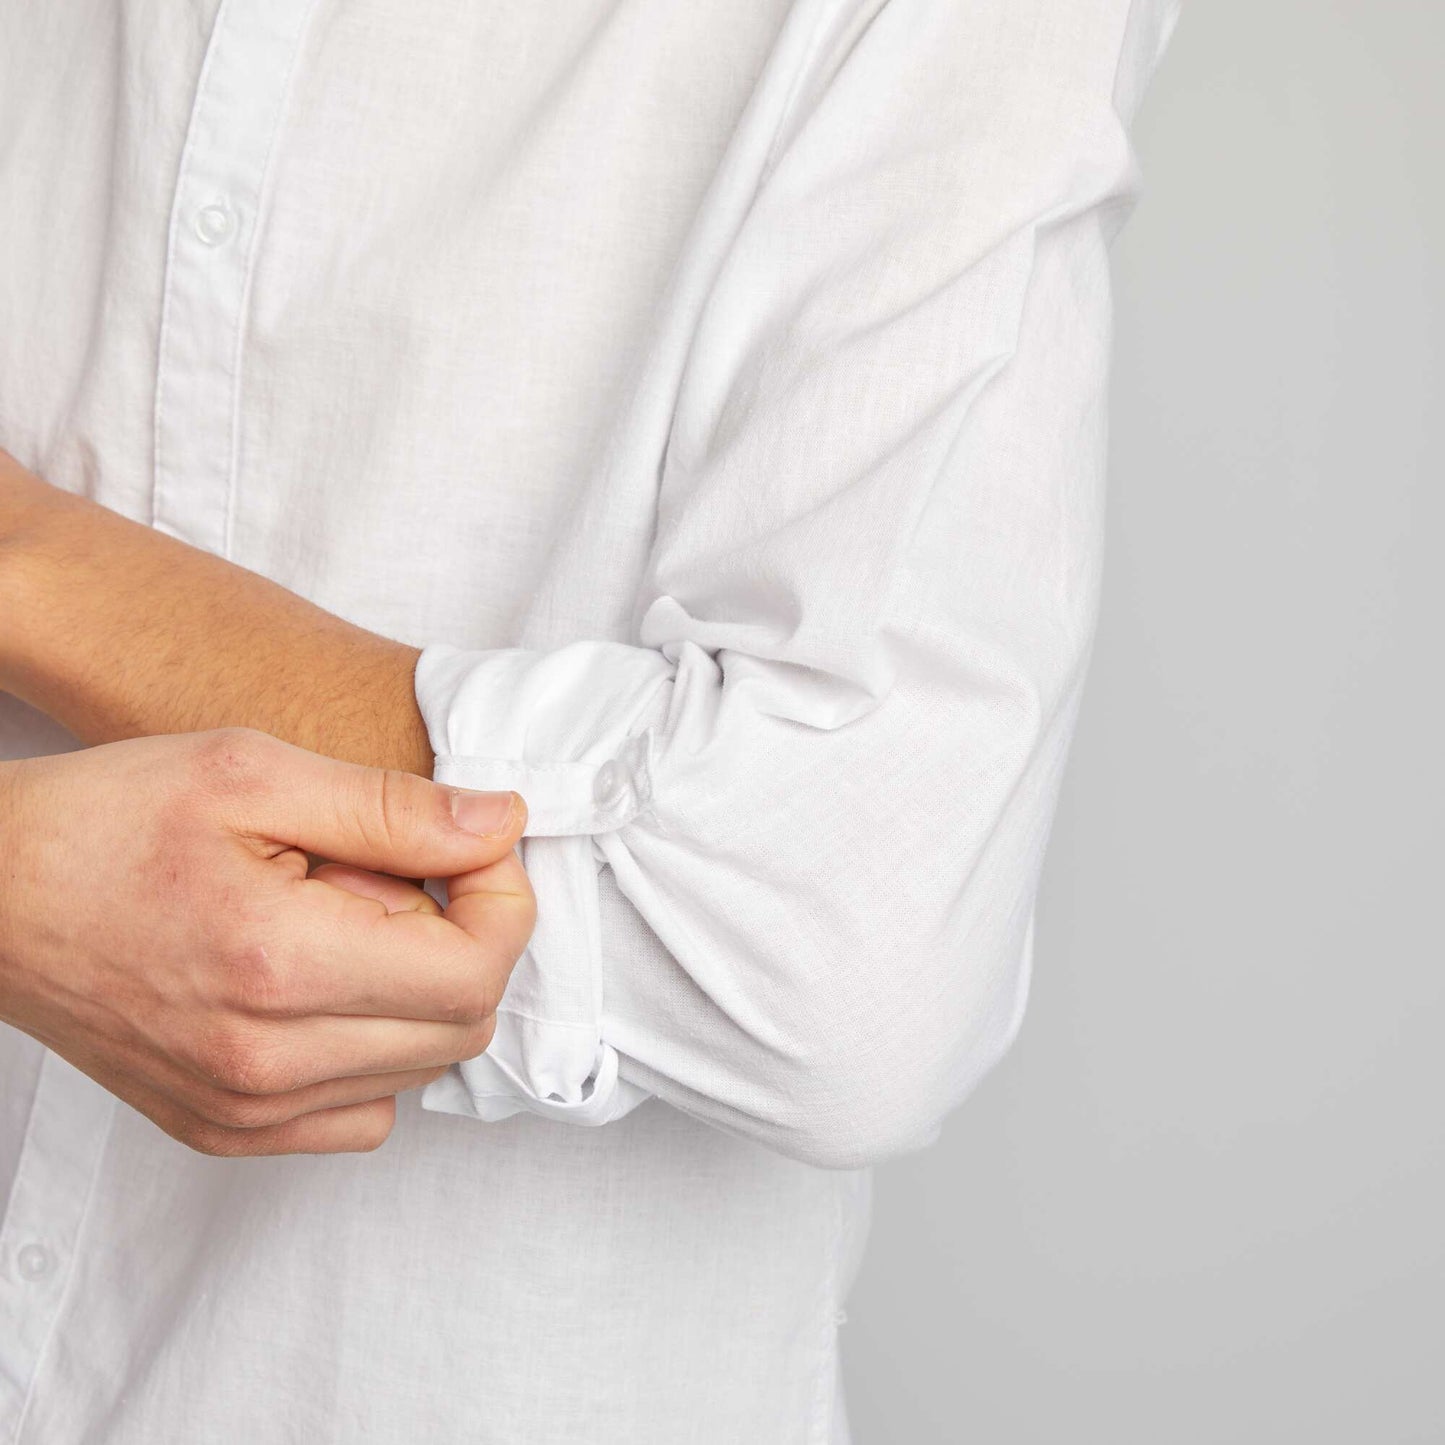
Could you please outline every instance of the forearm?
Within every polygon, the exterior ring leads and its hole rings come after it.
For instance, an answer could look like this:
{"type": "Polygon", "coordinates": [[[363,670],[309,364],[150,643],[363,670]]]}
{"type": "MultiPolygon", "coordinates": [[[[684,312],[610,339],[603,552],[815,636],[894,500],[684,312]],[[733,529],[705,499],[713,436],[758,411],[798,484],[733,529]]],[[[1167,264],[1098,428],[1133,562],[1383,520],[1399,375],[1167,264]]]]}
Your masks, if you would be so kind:
{"type": "Polygon", "coordinates": [[[316,752],[351,761],[430,775],[433,758],[411,686],[417,651],[352,625],[254,573],[48,485],[0,451],[0,687],[53,717],[85,743],[235,725],[255,727],[316,752]]]}

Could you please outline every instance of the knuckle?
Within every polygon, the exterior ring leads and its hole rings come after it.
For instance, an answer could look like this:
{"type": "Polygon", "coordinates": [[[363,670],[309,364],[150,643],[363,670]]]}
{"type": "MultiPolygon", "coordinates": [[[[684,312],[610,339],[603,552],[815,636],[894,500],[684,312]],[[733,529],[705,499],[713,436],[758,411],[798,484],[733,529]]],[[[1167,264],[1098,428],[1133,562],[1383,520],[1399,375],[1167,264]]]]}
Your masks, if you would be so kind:
{"type": "Polygon", "coordinates": [[[499,965],[490,959],[485,951],[473,945],[466,949],[459,970],[466,978],[465,985],[452,1000],[447,1015],[449,1021],[465,1025],[480,1025],[494,1015],[501,1000],[510,971],[510,964],[499,965]]]}
{"type": "Polygon", "coordinates": [[[499,965],[494,964],[484,969],[479,984],[482,995],[482,1005],[476,1018],[478,1023],[493,1019],[503,1000],[512,969],[512,961],[499,965]]]}
{"type": "Polygon", "coordinates": [[[436,1011],[436,1017],[442,1022],[463,1025],[477,1024],[491,1013],[490,992],[482,984],[468,985],[464,992],[452,994],[436,1011]]]}
{"type": "Polygon", "coordinates": [[[209,795],[222,798],[246,797],[263,792],[268,785],[272,769],[272,738],[259,730],[241,727],[228,727],[197,734],[192,760],[193,776],[198,787],[209,795]]]}
{"type": "Polygon", "coordinates": [[[438,1016],[446,1022],[464,1026],[476,1026],[493,1015],[500,1001],[507,971],[496,969],[479,949],[471,948],[459,962],[456,971],[459,981],[454,981],[448,992],[445,1005],[438,1016]]]}
{"type": "Polygon", "coordinates": [[[493,1020],[502,995],[502,983],[491,970],[483,970],[475,982],[463,1010],[458,1017],[459,1022],[479,1026],[493,1020]]]}
{"type": "Polygon", "coordinates": [[[372,769],[367,775],[369,787],[373,790],[372,807],[362,812],[371,818],[370,826],[374,835],[367,840],[390,854],[400,851],[409,839],[416,835],[420,826],[430,821],[425,817],[417,785],[422,780],[399,769],[372,769]]]}
{"type": "Polygon", "coordinates": [[[523,874],[516,892],[510,895],[513,926],[521,937],[516,949],[519,957],[535,929],[538,913],[536,895],[528,878],[523,874]]]}
{"type": "Polygon", "coordinates": [[[184,1126],[177,1135],[180,1141],[196,1152],[213,1157],[237,1157],[250,1152],[246,1136],[242,1133],[205,1120],[196,1120],[184,1126]]]}
{"type": "Polygon", "coordinates": [[[538,908],[535,891],[519,858],[515,854],[507,861],[506,871],[499,880],[505,886],[495,894],[491,932],[498,945],[508,951],[512,962],[519,958],[530,940],[537,922],[538,908]]]}
{"type": "Polygon", "coordinates": [[[232,1027],[217,1028],[202,1046],[199,1062],[202,1070],[213,1083],[225,1091],[256,1095],[280,1092],[285,1086],[273,1048],[267,1047],[256,1032],[232,1027]]]}
{"type": "Polygon", "coordinates": [[[487,1050],[495,1033],[496,1023],[494,1013],[473,1024],[467,1026],[461,1047],[464,1051],[459,1054],[458,1061],[475,1058],[487,1050]]]}
{"type": "Polygon", "coordinates": [[[261,1015],[278,1015],[292,1012],[292,974],[284,959],[283,952],[274,941],[258,936],[250,929],[238,927],[216,947],[213,959],[220,1002],[246,1013],[261,1015]]]}

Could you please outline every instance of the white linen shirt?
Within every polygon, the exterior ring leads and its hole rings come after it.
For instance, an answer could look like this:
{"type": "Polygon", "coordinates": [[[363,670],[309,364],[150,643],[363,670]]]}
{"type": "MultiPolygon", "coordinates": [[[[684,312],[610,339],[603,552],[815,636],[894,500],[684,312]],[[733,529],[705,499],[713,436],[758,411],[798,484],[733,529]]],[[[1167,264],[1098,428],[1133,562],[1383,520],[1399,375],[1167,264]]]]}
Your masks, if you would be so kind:
{"type": "MultiPolygon", "coordinates": [[[[1097,597],[1111,311],[1107,248],[1140,191],[1127,127],[1175,22],[1175,0],[489,0],[0,0],[0,443],[49,480],[267,575],[355,623],[423,648],[415,683],[444,782],[521,791],[539,916],[486,1053],[402,1102],[393,1136],[376,1154],[225,1161],[192,1153],[22,1033],[0,1029],[0,1442],[432,1442],[777,1445],[846,1441],[836,1325],[865,1231],[871,1164],[924,1145],[1015,1036],[1027,988],[1038,872],[1090,649],[1097,597]]],[[[0,699],[0,757],[62,751],[75,741],[12,699],[0,699]]]]}

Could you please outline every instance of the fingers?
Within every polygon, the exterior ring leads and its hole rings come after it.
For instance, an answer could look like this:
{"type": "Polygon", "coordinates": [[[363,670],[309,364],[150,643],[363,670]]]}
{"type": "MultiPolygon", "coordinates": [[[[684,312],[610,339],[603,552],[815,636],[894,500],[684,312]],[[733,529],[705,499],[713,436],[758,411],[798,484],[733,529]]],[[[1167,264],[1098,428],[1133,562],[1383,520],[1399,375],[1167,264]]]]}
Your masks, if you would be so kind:
{"type": "Polygon", "coordinates": [[[226,1001],[261,1018],[315,1015],[363,1015],[444,1022],[475,1022],[495,1011],[511,971],[529,939],[535,916],[530,885],[514,853],[482,873],[509,881],[505,891],[477,894],[468,901],[467,927],[441,916],[432,899],[406,885],[367,884],[411,905],[387,913],[385,903],[334,885],[322,872],[290,885],[295,907],[286,911],[283,929],[249,965],[249,977],[233,980],[235,992],[226,1001]],[[425,899],[431,911],[423,908],[413,894],[425,899]]]}
{"type": "Polygon", "coordinates": [[[327,862],[313,869],[310,876],[358,896],[374,899],[384,905],[388,913],[414,911],[440,915],[443,910],[434,898],[422,889],[401,879],[342,864],[327,862]]]}
{"type": "Polygon", "coordinates": [[[285,1123],[251,1130],[212,1126],[189,1130],[183,1141],[203,1152],[224,1157],[305,1153],[372,1152],[388,1139],[396,1117],[396,1097],[389,1096],[372,1101],[305,1114],[285,1123]]]}
{"type": "Polygon", "coordinates": [[[536,899],[529,879],[518,855],[513,851],[493,863],[450,878],[446,881],[449,901],[443,917],[479,943],[492,939],[504,939],[507,947],[516,947],[516,958],[525,948],[536,923],[536,899]]]}
{"type": "Polygon", "coordinates": [[[220,1157],[243,1157],[300,1153],[371,1152],[388,1138],[397,1116],[395,1095],[389,1095],[375,1100],[307,1113],[281,1123],[249,1129],[215,1124],[159,1103],[139,1108],[172,1137],[199,1152],[220,1157]]]}
{"type": "Polygon", "coordinates": [[[160,1088],[131,1069],[121,1069],[87,1051],[64,1050],[70,1061],[178,1141],[200,1152],[221,1157],[303,1153],[365,1152],[378,1148],[388,1137],[396,1116],[395,1093],[424,1084],[444,1071],[436,1069],[383,1076],[263,1100],[217,1092],[199,1095],[160,1088]]]}
{"type": "Polygon", "coordinates": [[[204,1122],[229,1128],[258,1129],[282,1123],[303,1114],[372,1101],[427,1085],[445,1073],[448,1065],[440,1064],[420,1068],[329,1078],[293,1089],[270,1093],[243,1092],[202,1077],[171,1060],[150,1057],[129,1072],[139,1079],[143,1077],[152,1091],[169,1099],[176,1108],[196,1116],[204,1122]]]}
{"type": "Polygon", "coordinates": [[[225,818],[237,833],[321,855],[335,861],[405,877],[446,877],[490,863],[511,850],[526,828],[526,807],[520,795],[508,791],[487,793],[447,787],[407,772],[371,768],[328,758],[252,730],[232,728],[197,735],[194,764],[198,784],[221,804],[225,818]]]}
{"type": "Polygon", "coordinates": [[[249,1094],[217,1088],[182,1101],[205,1122],[236,1129],[268,1128],[311,1113],[374,1101],[427,1085],[446,1072],[446,1065],[428,1068],[332,1079],[279,1094],[249,1094]]]}
{"type": "Polygon", "coordinates": [[[490,1014],[477,1022],[451,1023],[351,1016],[275,1020],[239,1027],[233,1023],[198,1044],[193,1055],[181,1061],[205,1088],[256,1096],[288,1094],[323,1082],[369,1075],[436,1069],[480,1055],[491,1041],[495,1022],[490,1014]]]}

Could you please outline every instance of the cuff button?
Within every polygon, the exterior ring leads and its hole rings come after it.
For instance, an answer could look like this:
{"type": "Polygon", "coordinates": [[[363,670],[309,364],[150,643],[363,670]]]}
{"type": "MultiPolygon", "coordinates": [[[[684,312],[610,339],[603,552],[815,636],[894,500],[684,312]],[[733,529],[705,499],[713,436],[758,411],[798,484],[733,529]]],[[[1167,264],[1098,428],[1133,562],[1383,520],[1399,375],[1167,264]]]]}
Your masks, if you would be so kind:
{"type": "Polygon", "coordinates": [[[614,760],[608,760],[600,766],[593,781],[593,795],[595,803],[601,808],[610,810],[619,806],[625,800],[629,786],[627,777],[622,767],[614,760]]]}

